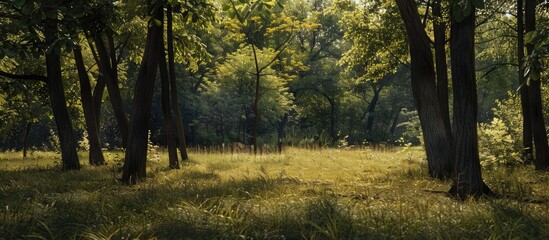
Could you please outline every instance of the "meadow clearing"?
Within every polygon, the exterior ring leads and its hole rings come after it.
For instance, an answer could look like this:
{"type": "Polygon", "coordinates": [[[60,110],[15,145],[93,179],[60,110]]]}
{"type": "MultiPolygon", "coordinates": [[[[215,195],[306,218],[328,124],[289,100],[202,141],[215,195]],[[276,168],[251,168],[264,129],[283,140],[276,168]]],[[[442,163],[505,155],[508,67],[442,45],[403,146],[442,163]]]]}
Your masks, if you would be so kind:
{"type": "Polygon", "coordinates": [[[18,152],[0,153],[0,239],[549,239],[549,174],[534,171],[532,166],[484,169],[483,176],[487,184],[501,196],[461,202],[452,198],[446,193],[452,182],[434,180],[428,177],[423,150],[419,148],[363,149],[311,149],[287,148],[282,154],[266,154],[255,156],[245,153],[221,153],[191,152],[189,161],[183,163],[180,170],[169,170],[166,153],[158,152],[148,162],[148,179],[133,186],[121,185],[117,180],[120,176],[122,152],[105,152],[109,165],[98,167],[85,166],[79,171],[60,172],[59,155],[49,152],[34,152],[24,160],[18,152]]]}

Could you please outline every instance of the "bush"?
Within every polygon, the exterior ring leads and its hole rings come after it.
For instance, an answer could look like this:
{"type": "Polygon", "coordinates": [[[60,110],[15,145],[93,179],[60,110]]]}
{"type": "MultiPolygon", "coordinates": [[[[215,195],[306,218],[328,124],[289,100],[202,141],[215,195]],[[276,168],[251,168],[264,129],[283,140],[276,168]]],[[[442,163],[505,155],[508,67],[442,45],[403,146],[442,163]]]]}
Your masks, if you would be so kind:
{"type": "MultiPolygon", "coordinates": [[[[506,100],[496,100],[496,107],[492,109],[494,114],[493,120],[489,123],[483,123],[479,124],[479,150],[481,155],[482,165],[488,167],[506,166],[508,167],[522,164],[524,160],[521,155],[523,150],[523,143],[522,135],[523,131],[520,96],[514,92],[509,92],[506,100]]],[[[544,93],[545,103],[549,100],[544,93]]],[[[548,92],[545,88],[542,92],[548,92]]]]}

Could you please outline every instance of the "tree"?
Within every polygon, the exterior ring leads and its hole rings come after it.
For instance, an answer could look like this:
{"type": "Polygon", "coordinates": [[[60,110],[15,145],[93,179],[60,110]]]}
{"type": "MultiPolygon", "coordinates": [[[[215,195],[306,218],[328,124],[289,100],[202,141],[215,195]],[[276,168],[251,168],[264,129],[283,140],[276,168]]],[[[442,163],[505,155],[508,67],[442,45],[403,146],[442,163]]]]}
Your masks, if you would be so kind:
{"type": "Polygon", "coordinates": [[[81,96],[82,107],[84,112],[85,121],[86,123],[90,147],[89,161],[90,165],[105,165],[105,160],[101,149],[101,145],[99,137],[99,131],[96,116],[93,105],[92,91],[91,90],[90,80],[88,76],[82,55],[82,53],[79,47],[74,47],[73,51],[79,77],[81,96]]]}
{"type": "Polygon", "coordinates": [[[46,17],[44,21],[44,28],[45,44],[50,47],[45,53],[47,73],[48,82],[47,84],[52,108],[54,115],[60,141],[61,145],[62,167],[65,170],[76,170],[80,169],[80,164],[76,149],[76,140],[74,139],[73,130],[66,104],[64,89],[62,82],[61,71],[60,46],[56,44],[59,38],[58,19],[58,6],[55,0],[42,0],[41,5],[41,9],[46,17]]]}
{"type": "MultiPolygon", "coordinates": [[[[543,108],[541,97],[541,81],[539,81],[539,72],[534,69],[530,68],[529,76],[533,81],[529,81],[527,85],[529,98],[528,102],[530,104],[529,108],[535,149],[535,166],[536,170],[544,170],[549,168],[549,147],[542,108],[543,108]]],[[[537,4],[535,0],[525,0],[525,28],[526,32],[530,32],[535,31],[536,27],[535,9],[537,4]]],[[[527,47],[528,55],[533,55],[534,51],[534,45],[528,42],[527,47]]]]}
{"type": "Polygon", "coordinates": [[[261,115],[259,110],[260,92],[261,81],[263,72],[272,65],[277,62],[290,43],[294,38],[296,32],[300,27],[298,22],[284,16],[280,16],[278,26],[274,26],[268,29],[268,25],[271,20],[270,11],[276,5],[277,1],[275,0],[240,1],[240,5],[233,0],[229,0],[229,4],[223,6],[225,10],[232,10],[230,13],[238,20],[237,31],[243,35],[246,43],[251,47],[255,70],[253,72],[255,80],[255,85],[254,98],[252,106],[252,110],[254,117],[252,131],[252,142],[254,155],[258,152],[257,138],[261,115]],[[260,63],[259,60],[258,52],[264,48],[264,44],[267,42],[266,35],[270,34],[278,32],[278,38],[275,42],[274,53],[273,57],[267,61],[260,63]]]}
{"type": "Polygon", "coordinates": [[[462,199],[470,196],[477,197],[483,194],[492,194],[491,190],[483,183],[481,172],[478,146],[477,123],[477,99],[475,69],[474,40],[475,30],[475,7],[483,7],[483,1],[474,1],[466,0],[464,1],[454,1],[451,28],[451,43],[450,41],[452,79],[454,98],[453,104],[454,134],[455,159],[454,180],[450,193],[462,199]]]}
{"type": "Polygon", "coordinates": [[[147,139],[148,135],[148,125],[151,108],[154,87],[159,61],[159,54],[163,54],[162,52],[163,14],[163,1],[157,1],[153,4],[150,0],[148,3],[148,12],[152,14],[149,21],[147,32],[147,39],[143,56],[142,61],[140,66],[133,98],[134,100],[131,113],[130,129],[127,147],[125,153],[122,181],[127,184],[133,184],[138,181],[146,178],[147,139]]]}
{"type": "Polygon", "coordinates": [[[517,44],[518,82],[520,89],[521,108],[522,112],[521,112],[523,120],[522,125],[523,130],[522,133],[523,149],[522,156],[524,162],[528,162],[532,158],[533,150],[532,139],[533,141],[532,120],[530,114],[530,106],[529,102],[528,89],[526,85],[526,80],[524,72],[524,59],[525,55],[524,50],[524,12],[523,10],[524,4],[523,0],[517,0],[517,44]]]}
{"type": "Polygon", "coordinates": [[[452,170],[453,155],[450,137],[446,131],[440,104],[437,93],[436,86],[436,78],[432,53],[429,38],[424,29],[420,19],[415,1],[401,0],[396,0],[397,4],[399,8],[406,27],[408,35],[411,61],[411,69],[412,89],[416,107],[418,111],[422,128],[430,175],[437,178],[443,178],[450,177],[452,170]]]}

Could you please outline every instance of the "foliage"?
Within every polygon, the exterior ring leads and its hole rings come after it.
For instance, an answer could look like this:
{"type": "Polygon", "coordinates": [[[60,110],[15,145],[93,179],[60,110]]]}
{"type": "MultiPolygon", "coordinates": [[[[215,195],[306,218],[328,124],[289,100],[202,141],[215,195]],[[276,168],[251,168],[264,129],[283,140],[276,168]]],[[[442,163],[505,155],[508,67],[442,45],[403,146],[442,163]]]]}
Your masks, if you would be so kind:
{"type": "MultiPolygon", "coordinates": [[[[208,82],[204,94],[206,104],[204,109],[206,113],[202,118],[218,127],[231,129],[231,126],[238,126],[242,121],[246,122],[253,118],[252,105],[255,91],[254,64],[254,59],[250,57],[252,53],[249,48],[241,48],[234,53],[229,55],[224,63],[220,63],[217,70],[208,82]]],[[[265,123],[275,122],[291,109],[291,104],[292,96],[288,91],[286,84],[287,80],[285,75],[279,73],[271,67],[267,67],[262,74],[260,85],[260,103],[259,108],[265,123]]],[[[256,50],[259,56],[258,63],[262,65],[274,58],[275,53],[273,49],[256,50]]],[[[233,130],[226,133],[230,136],[238,136],[238,133],[233,130]]],[[[232,141],[239,141],[237,137],[232,141]]]]}

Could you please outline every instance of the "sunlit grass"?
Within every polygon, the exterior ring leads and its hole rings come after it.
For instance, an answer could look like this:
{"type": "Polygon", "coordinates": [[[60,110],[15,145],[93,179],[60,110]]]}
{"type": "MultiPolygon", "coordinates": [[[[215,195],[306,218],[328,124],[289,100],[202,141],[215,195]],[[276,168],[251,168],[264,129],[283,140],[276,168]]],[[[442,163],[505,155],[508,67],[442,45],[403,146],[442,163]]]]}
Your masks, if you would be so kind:
{"type": "Polygon", "coordinates": [[[428,178],[423,152],[419,149],[396,149],[381,151],[365,149],[343,150],[333,149],[308,150],[291,148],[280,154],[251,155],[244,153],[191,153],[190,161],[183,163],[181,170],[169,170],[166,155],[149,162],[149,179],[134,186],[121,185],[117,181],[120,175],[122,152],[106,152],[108,166],[92,167],[85,163],[85,154],[81,155],[82,171],[59,172],[59,156],[53,153],[35,152],[24,160],[19,153],[0,153],[0,238],[85,239],[126,239],[130,238],[187,239],[389,239],[397,238],[414,239],[549,239],[549,186],[547,173],[537,173],[529,166],[512,169],[484,170],[485,181],[503,197],[461,202],[450,198],[446,193],[451,183],[428,178]]]}

